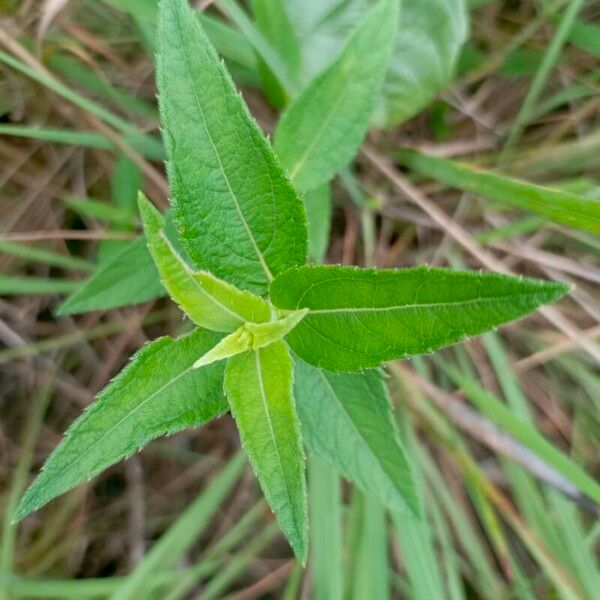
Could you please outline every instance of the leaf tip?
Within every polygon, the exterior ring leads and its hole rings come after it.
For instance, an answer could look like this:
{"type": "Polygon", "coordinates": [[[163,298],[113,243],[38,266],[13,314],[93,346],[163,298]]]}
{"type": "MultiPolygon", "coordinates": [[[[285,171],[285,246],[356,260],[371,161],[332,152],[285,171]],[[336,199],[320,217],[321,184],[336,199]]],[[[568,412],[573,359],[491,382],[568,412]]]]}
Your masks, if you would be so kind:
{"type": "Polygon", "coordinates": [[[562,298],[573,291],[576,287],[573,285],[567,284],[560,282],[549,281],[543,283],[543,287],[546,297],[544,303],[549,303],[554,302],[562,298]]]}
{"type": "Polygon", "coordinates": [[[160,212],[152,203],[141,190],[138,191],[137,204],[144,228],[146,230],[150,227],[154,230],[160,229],[164,224],[164,218],[160,212]]]}
{"type": "Polygon", "coordinates": [[[32,502],[30,492],[32,488],[30,487],[21,497],[16,507],[10,515],[10,524],[15,525],[40,507],[36,503],[32,502]]]}
{"type": "Polygon", "coordinates": [[[71,301],[72,296],[70,296],[62,302],[61,303],[55,310],[54,312],[55,316],[64,316],[70,314],[70,308],[69,308],[71,301]]]}
{"type": "Polygon", "coordinates": [[[288,538],[288,540],[293,551],[295,557],[302,567],[306,568],[307,563],[308,559],[308,548],[309,544],[308,539],[308,528],[306,525],[299,534],[298,539],[293,540],[288,538]]]}

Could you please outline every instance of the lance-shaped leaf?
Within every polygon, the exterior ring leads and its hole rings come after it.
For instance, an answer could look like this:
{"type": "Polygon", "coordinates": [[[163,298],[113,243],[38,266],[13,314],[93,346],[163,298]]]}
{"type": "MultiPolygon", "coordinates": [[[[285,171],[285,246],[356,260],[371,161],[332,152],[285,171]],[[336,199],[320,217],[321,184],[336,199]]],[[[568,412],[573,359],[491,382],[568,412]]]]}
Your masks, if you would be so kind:
{"type": "Polygon", "coordinates": [[[403,511],[418,515],[420,510],[410,467],[395,424],[383,372],[376,370],[371,370],[360,373],[347,373],[337,374],[315,368],[296,358],[294,389],[298,414],[301,422],[303,439],[308,448],[337,467],[343,475],[366,493],[376,498],[390,509],[403,511]]]}
{"type": "Polygon", "coordinates": [[[62,442],[49,458],[40,474],[24,495],[17,509],[15,519],[20,519],[66,491],[98,474],[111,465],[129,456],[158,436],[171,434],[185,428],[197,426],[228,410],[222,387],[224,365],[219,363],[200,369],[191,368],[196,358],[215,344],[220,338],[219,334],[197,329],[194,333],[177,340],[166,337],[160,338],[144,346],[124,369],[99,395],[95,403],[88,408],[70,428],[62,442]]]}
{"type": "Polygon", "coordinates": [[[194,271],[179,255],[163,231],[165,221],[160,212],[140,193],[138,202],[149,249],[160,274],[163,284],[172,298],[191,319],[197,325],[215,331],[232,331],[247,321],[261,322],[268,321],[270,317],[270,308],[263,299],[247,291],[242,291],[206,272],[194,271]]]}
{"type": "Polygon", "coordinates": [[[225,373],[225,388],[231,411],[235,419],[244,445],[267,500],[275,512],[281,527],[299,560],[304,564],[307,553],[307,511],[304,457],[300,434],[300,428],[292,394],[293,364],[285,342],[279,341],[258,350],[250,350],[229,359],[225,373]]]}
{"type": "Polygon", "coordinates": [[[82,283],[81,287],[62,303],[57,311],[59,315],[82,313],[97,310],[105,310],[145,302],[164,295],[165,291],[161,283],[157,270],[149,253],[144,239],[140,238],[128,244],[127,247],[99,266],[89,279],[82,283]]]}
{"type": "Polygon", "coordinates": [[[493,274],[422,267],[402,270],[381,270],[334,266],[305,267],[289,269],[271,284],[271,299],[276,308],[290,310],[309,308],[309,313],[285,338],[298,355],[308,363],[333,371],[354,371],[377,366],[388,360],[405,358],[411,355],[426,353],[491,329],[527,314],[541,305],[557,300],[569,290],[568,285],[493,274]]]}
{"type": "Polygon", "coordinates": [[[159,17],[157,80],[175,217],[185,249],[197,265],[241,288],[263,294],[273,276],[291,266],[306,262],[307,242],[306,223],[303,206],[280,166],[268,142],[253,119],[197,19],[185,0],[162,0],[159,17]]]}
{"type": "Polygon", "coordinates": [[[399,11],[398,0],[380,0],[349,40],[337,60],[311,83],[283,114],[275,134],[275,148],[291,179],[299,189],[310,190],[328,181],[353,158],[366,133],[387,67],[397,28],[399,11]]]}

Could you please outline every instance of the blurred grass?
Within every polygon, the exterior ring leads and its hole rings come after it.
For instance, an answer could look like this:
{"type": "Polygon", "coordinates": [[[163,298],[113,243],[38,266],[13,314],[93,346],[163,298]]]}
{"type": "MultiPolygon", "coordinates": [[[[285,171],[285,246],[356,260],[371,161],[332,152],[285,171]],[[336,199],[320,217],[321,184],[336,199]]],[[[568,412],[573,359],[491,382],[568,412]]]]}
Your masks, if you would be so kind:
{"type": "MultiPolygon", "coordinates": [[[[390,377],[399,422],[419,480],[428,516],[422,523],[401,518],[346,485],[328,465],[310,458],[311,562],[304,573],[296,565],[239,454],[237,437],[229,419],[153,444],[134,461],[119,465],[15,527],[9,521],[16,497],[78,413],[145,340],[183,330],[177,308],[160,300],[134,308],[55,318],[61,295],[80,287],[80,277],[108,262],[123,245],[138,227],[132,207],[139,186],[164,208],[168,198],[153,81],[154,1],[64,2],[42,33],[37,27],[55,2],[6,2],[0,24],[0,270],[0,497],[3,519],[0,547],[0,596],[8,598],[353,598],[468,599],[596,598],[600,588],[598,502],[600,463],[600,377],[589,347],[598,348],[600,247],[597,236],[519,212],[464,183],[404,175],[421,194],[482,245],[494,260],[515,272],[577,284],[571,298],[558,307],[558,317],[571,323],[570,336],[538,315],[435,356],[391,366],[390,377]]],[[[398,149],[410,147],[438,157],[494,169],[597,202],[600,170],[598,9],[589,2],[470,1],[473,22],[458,81],[426,112],[393,131],[372,133],[369,143],[391,160],[398,149]]],[[[332,234],[325,261],[401,267],[425,263],[480,269],[482,263],[453,238],[443,224],[414,207],[371,162],[361,159],[333,185],[332,234]]],[[[252,22],[249,8],[227,0],[200,17],[265,131],[271,132],[276,118],[261,91],[261,63],[278,76],[289,93],[297,84],[252,22]]]]}

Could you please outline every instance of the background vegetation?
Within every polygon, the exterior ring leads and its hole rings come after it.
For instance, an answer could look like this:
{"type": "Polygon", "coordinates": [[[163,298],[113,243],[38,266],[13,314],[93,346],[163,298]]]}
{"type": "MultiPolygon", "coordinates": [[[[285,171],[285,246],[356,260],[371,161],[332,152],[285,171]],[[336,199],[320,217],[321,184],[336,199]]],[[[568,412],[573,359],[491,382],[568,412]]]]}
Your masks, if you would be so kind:
{"type": "MultiPolygon", "coordinates": [[[[420,113],[390,129],[373,129],[354,165],[332,183],[332,231],[313,252],[327,248],[325,262],[399,267],[423,264],[514,272],[576,284],[569,299],[504,329],[431,356],[389,366],[390,384],[405,443],[415,464],[428,516],[422,523],[400,518],[345,484],[329,466],[311,457],[309,473],[312,557],[306,572],[296,565],[240,451],[231,417],[150,445],[147,449],[14,527],[9,516],[22,490],[77,415],[145,340],[182,331],[181,312],[168,300],[80,315],[55,315],[62,300],[136,235],[135,198],[139,187],[159,206],[166,207],[168,190],[163,168],[154,85],[154,2],[150,0],[28,0],[0,3],[0,498],[3,521],[0,540],[0,597],[11,598],[389,598],[597,598],[600,588],[598,557],[600,525],[595,483],[580,471],[598,476],[600,465],[600,345],[600,246],[593,214],[547,213],[548,200],[501,178],[487,182],[449,162],[428,160],[400,149],[417,149],[439,158],[455,159],[600,201],[599,6],[578,1],[470,1],[470,38],[462,49],[454,82],[420,113]]],[[[205,26],[264,130],[273,132],[283,97],[263,59],[283,42],[266,36],[260,8],[224,0],[198,3],[205,26]]]]}

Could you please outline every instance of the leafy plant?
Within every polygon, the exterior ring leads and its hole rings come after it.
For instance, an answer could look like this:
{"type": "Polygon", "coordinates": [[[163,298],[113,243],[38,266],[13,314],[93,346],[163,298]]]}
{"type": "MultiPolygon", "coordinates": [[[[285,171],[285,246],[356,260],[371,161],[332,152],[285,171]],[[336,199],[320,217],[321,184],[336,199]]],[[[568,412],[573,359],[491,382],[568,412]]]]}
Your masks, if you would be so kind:
{"type": "MultiPolygon", "coordinates": [[[[401,0],[401,10],[395,14],[396,28],[392,42],[393,48],[391,59],[386,63],[384,82],[381,93],[372,99],[377,105],[371,120],[379,127],[386,127],[403,122],[427,106],[452,80],[461,49],[468,32],[468,18],[465,0],[401,0]]],[[[301,82],[307,86],[338,60],[358,25],[363,22],[373,3],[368,0],[273,0],[267,4],[277,7],[276,13],[283,16],[276,20],[260,19],[262,12],[253,4],[257,18],[257,24],[265,36],[301,82]],[[285,38],[279,33],[285,28],[282,24],[287,22],[285,38]]],[[[385,32],[382,28],[382,39],[378,41],[354,68],[358,69],[367,67],[371,55],[386,48],[385,32]]]]}
{"type": "MultiPolygon", "coordinates": [[[[303,202],[268,142],[247,109],[200,23],[184,0],[162,0],[158,18],[158,89],[172,194],[173,215],[180,241],[166,234],[166,219],[140,194],[139,207],[148,247],[165,289],[197,327],[181,339],[161,338],[144,346],[67,433],[17,507],[17,520],[139,449],[155,437],[202,424],[230,409],[261,487],[297,557],[304,564],[308,549],[304,443],[311,452],[330,462],[359,487],[394,510],[418,516],[422,511],[410,467],[393,418],[381,367],[387,361],[435,350],[522,316],[564,295],[569,288],[561,284],[488,274],[437,269],[380,270],[351,267],[306,265],[308,240],[303,202]]],[[[330,157],[315,152],[310,163],[320,185],[349,159],[347,148],[355,148],[364,133],[364,123],[343,137],[344,121],[336,118],[335,106],[325,126],[335,126],[340,146],[346,146],[333,163],[324,164],[330,157]]],[[[349,44],[349,48],[379,20],[382,27],[398,11],[397,0],[381,0],[349,44]]],[[[311,95],[299,95],[290,122],[309,123],[314,111],[311,95]]],[[[345,69],[335,70],[349,51],[343,51],[341,60],[313,84],[321,94],[345,69]]],[[[390,53],[382,51],[373,69],[383,67],[390,53]]],[[[369,119],[372,107],[360,104],[363,123],[369,119]]],[[[381,86],[381,77],[372,77],[365,86],[381,86]]],[[[310,147],[310,134],[300,139],[310,147]]],[[[310,181],[310,171],[301,181],[310,181]]]]}

